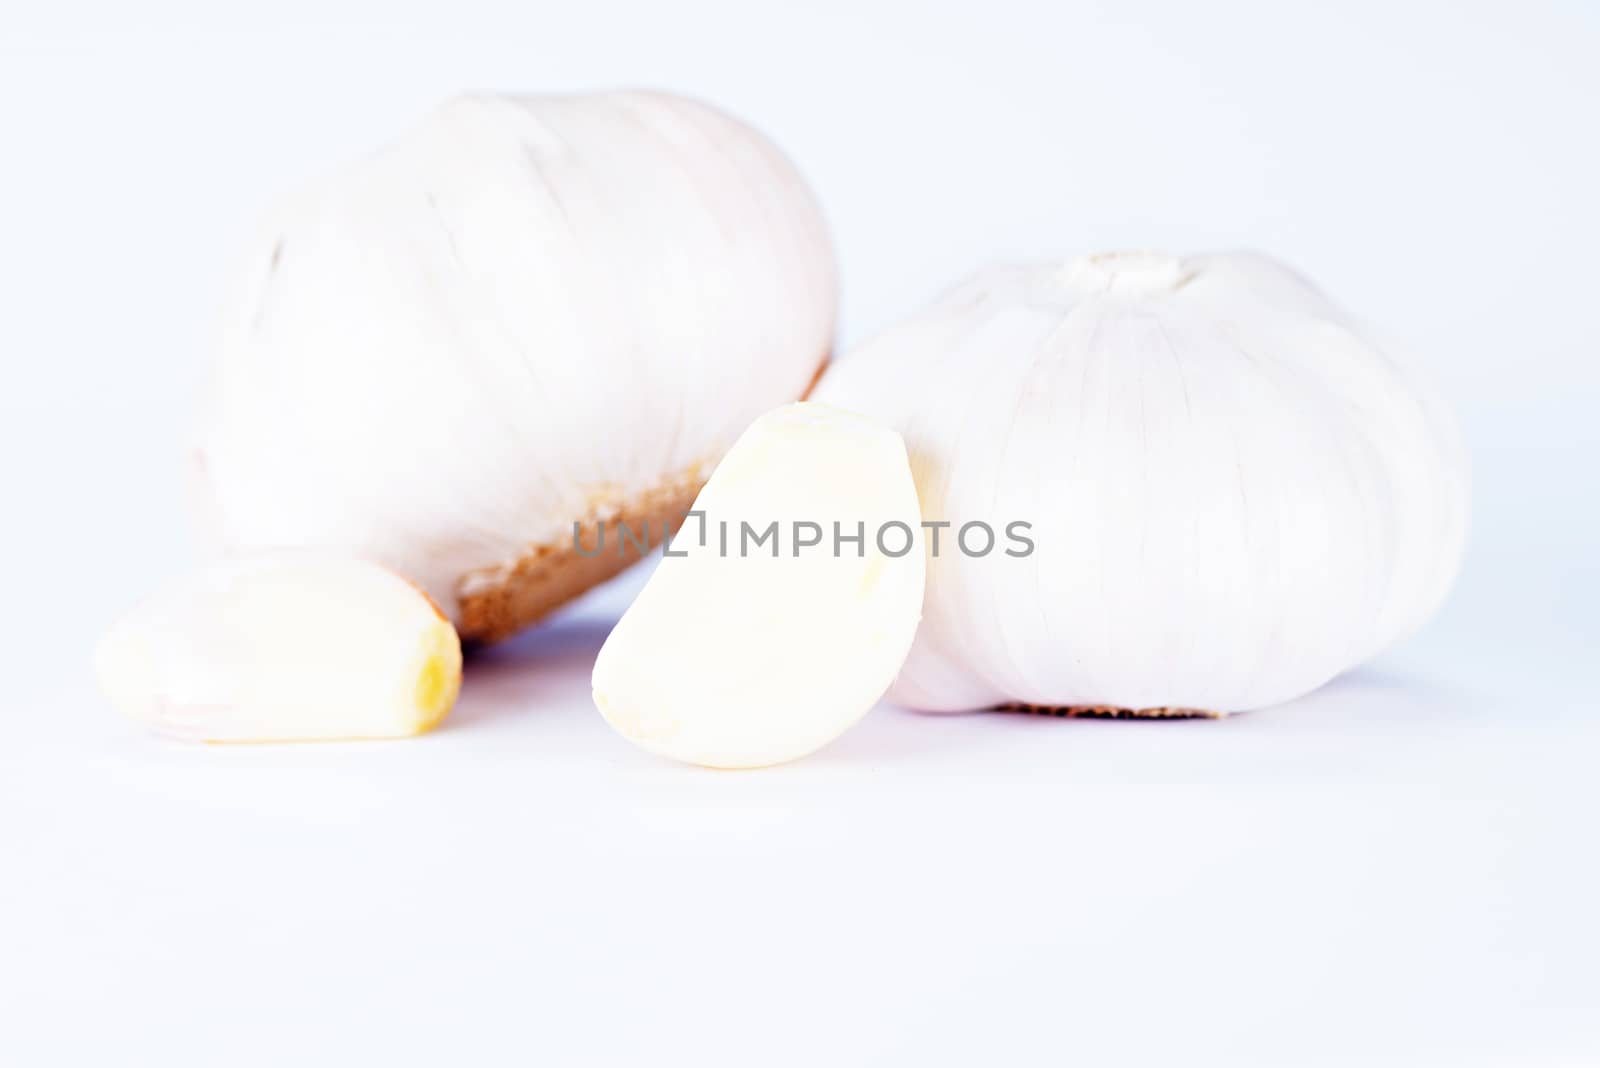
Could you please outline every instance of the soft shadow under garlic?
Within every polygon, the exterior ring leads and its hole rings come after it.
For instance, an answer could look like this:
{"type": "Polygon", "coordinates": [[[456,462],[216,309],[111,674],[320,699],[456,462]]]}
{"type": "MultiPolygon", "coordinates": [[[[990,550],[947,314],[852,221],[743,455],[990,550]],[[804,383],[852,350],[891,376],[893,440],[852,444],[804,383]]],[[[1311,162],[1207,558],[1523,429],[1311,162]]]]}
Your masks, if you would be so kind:
{"type": "Polygon", "coordinates": [[[1053,707],[1009,703],[985,708],[958,710],[929,710],[893,704],[895,710],[926,719],[955,719],[1003,714],[1012,719],[1157,722],[1162,723],[1220,723],[1247,721],[1254,725],[1265,724],[1267,729],[1302,730],[1328,725],[1338,727],[1364,723],[1397,726],[1467,726],[1483,719],[1481,709],[1467,693],[1429,679],[1382,666],[1364,666],[1342,674],[1300,698],[1264,708],[1230,713],[1177,707],[1133,708],[1080,705],[1053,707]]]}
{"type": "Polygon", "coordinates": [[[467,646],[461,695],[455,710],[441,729],[470,728],[484,723],[552,712],[567,714],[573,709],[590,714],[591,673],[596,655],[613,625],[612,620],[580,616],[559,618],[498,644],[467,646]]]}

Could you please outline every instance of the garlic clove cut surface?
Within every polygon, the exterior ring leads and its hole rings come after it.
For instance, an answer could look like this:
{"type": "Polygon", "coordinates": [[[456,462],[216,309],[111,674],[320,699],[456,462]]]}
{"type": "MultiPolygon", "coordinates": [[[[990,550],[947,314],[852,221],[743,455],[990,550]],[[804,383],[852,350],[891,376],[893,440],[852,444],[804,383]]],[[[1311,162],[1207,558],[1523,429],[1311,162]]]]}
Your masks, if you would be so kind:
{"type": "Polygon", "coordinates": [[[1179,257],[1153,253],[1118,253],[987,270],[836,362],[814,393],[818,400],[867,414],[904,434],[926,521],[1026,523],[1033,550],[1019,557],[945,551],[930,559],[923,625],[890,698],[911,707],[951,711],[1011,704],[1045,708],[1217,713],[1260,708],[1302,695],[1411,634],[1437,610],[1459,569],[1466,535],[1468,483],[1465,455],[1451,414],[1423,382],[1366,329],[1299,275],[1265,256],[1247,253],[1179,257]]]}
{"type": "Polygon", "coordinates": [[[606,719],[624,737],[651,751],[682,761],[719,768],[759,767],[797,759],[824,746],[857,722],[884,694],[902,663],[920,618],[926,562],[916,492],[900,435],[858,416],[816,404],[798,403],[765,414],[749,427],[716,469],[654,574],[602,646],[593,674],[595,702],[606,719]]]}
{"type": "Polygon", "coordinates": [[[95,668],[103,692],[119,710],[161,734],[188,741],[241,743],[398,738],[422,733],[437,725],[451,709],[460,688],[462,654],[456,631],[421,590],[389,570],[367,561],[305,554],[286,554],[236,560],[200,571],[162,589],[113,626],[96,650],[95,668]]]}

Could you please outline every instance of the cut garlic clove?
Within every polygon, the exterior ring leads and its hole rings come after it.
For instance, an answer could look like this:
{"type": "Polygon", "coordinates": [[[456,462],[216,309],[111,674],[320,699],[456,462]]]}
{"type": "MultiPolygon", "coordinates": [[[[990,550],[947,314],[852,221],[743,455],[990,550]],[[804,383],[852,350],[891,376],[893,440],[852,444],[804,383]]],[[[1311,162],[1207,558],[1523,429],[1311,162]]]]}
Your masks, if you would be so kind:
{"type": "Polygon", "coordinates": [[[453,705],[460,685],[461,647],[455,630],[421,591],[382,566],[354,559],[290,555],[229,562],[197,573],[159,592],[112,628],[96,652],[96,670],[102,689],[117,708],[160,733],[185,740],[213,742],[275,742],[403,737],[423,733],[439,723],[453,705]]]}
{"type": "Polygon", "coordinates": [[[625,737],[654,752],[691,763],[726,768],[766,766],[801,757],[827,744],[857,722],[887,690],[908,651],[921,614],[925,565],[918,499],[900,435],[860,417],[817,404],[796,403],[772,411],[752,424],[718,466],[655,574],[605,642],[594,669],[594,699],[607,721],[625,737]]]}

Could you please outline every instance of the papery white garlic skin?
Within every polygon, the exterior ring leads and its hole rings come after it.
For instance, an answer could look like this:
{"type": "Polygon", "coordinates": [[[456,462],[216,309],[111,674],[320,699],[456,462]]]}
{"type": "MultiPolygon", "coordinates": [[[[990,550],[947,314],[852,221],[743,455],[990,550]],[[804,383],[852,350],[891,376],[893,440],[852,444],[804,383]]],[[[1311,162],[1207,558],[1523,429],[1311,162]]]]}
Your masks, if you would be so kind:
{"type": "Polygon", "coordinates": [[[616,731],[647,749],[682,761],[720,768],[759,767],[796,759],[825,745],[857,722],[887,690],[910,645],[920,616],[925,564],[915,489],[900,436],[857,416],[813,404],[793,404],[757,419],[730,451],[694,504],[704,520],[690,520],[597,656],[593,679],[596,704],[616,731]],[[757,538],[776,522],[773,540],[752,547],[742,532],[746,522],[757,538]],[[808,528],[795,536],[797,523],[815,523],[822,543],[801,547],[818,533],[808,528]],[[834,537],[865,532],[860,544],[834,537]]]}
{"type": "Polygon", "coordinates": [[[722,453],[760,412],[803,395],[829,355],[837,301],[833,251],[817,205],[792,165],[760,134],[710,107],[662,93],[626,92],[568,97],[463,96],[450,101],[389,147],[283,202],[264,229],[227,313],[220,369],[197,460],[201,501],[216,539],[231,552],[307,547],[372,558],[418,582],[470,636],[499,637],[619,569],[624,562],[575,563],[568,553],[573,523],[611,515],[665,521],[681,515],[722,453]]]}
{"type": "Polygon", "coordinates": [[[394,738],[422,733],[440,722],[453,704],[460,685],[461,647],[453,627],[420,590],[389,570],[365,561],[296,553],[235,560],[207,568],[165,587],[116,624],[98,646],[94,664],[102,689],[117,708],[153,730],[181,740],[215,742],[266,742],[394,738]]]}
{"type": "Polygon", "coordinates": [[[879,418],[904,433],[927,520],[1030,522],[1035,551],[1023,559],[944,552],[930,562],[924,623],[890,699],[923,709],[954,710],[1009,704],[1239,712],[1301,696],[1411,633],[1434,612],[1457,573],[1467,528],[1465,456],[1450,414],[1358,326],[1301,277],[1259,254],[1169,257],[1135,252],[989,270],[838,362],[819,385],[816,398],[879,418]]]}

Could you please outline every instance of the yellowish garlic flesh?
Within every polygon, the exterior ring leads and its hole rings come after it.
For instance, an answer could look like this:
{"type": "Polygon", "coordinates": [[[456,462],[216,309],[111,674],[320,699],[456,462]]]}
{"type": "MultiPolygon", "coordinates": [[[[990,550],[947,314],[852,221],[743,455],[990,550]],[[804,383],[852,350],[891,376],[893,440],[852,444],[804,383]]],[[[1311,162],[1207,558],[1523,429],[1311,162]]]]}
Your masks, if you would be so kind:
{"type": "Polygon", "coordinates": [[[615,730],[646,749],[681,761],[720,768],[758,767],[796,759],[824,746],[857,722],[888,689],[914,636],[921,609],[925,562],[915,489],[900,436],[858,416],[804,402],[777,409],[754,422],[720,464],[694,503],[695,513],[599,653],[593,676],[595,702],[615,730]]]}
{"type": "Polygon", "coordinates": [[[396,738],[425,733],[447,716],[460,688],[462,656],[457,632],[422,592],[386,568],[361,560],[293,554],[232,561],[187,577],[156,593],[113,627],[96,650],[96,672],[103,691],[118,709],[159,733],[187,741],[241,743],[396,738]]]}

